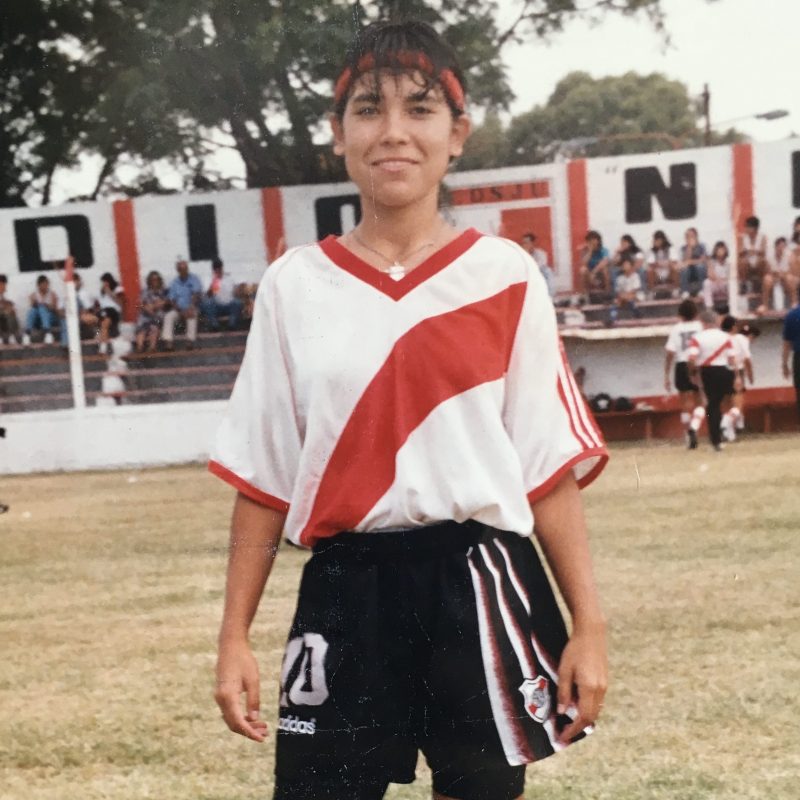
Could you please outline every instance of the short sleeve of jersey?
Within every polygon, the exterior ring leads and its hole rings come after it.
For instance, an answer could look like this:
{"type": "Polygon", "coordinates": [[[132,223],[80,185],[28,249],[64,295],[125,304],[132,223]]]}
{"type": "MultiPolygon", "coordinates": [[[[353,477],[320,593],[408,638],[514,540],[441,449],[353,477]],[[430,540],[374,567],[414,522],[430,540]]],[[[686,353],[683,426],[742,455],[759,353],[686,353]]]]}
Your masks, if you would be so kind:
{"type": "Polygon", "coordinates": [[[598,476],[608,460],[607,450],[594,420],[581,395],[558,336],[554,309],[534,263],[527,258],[529,275],[525,298],[512,349],[506,380],[506,390],[503,413],[504,424],[519,457],[528,500],[534,502],[547,495],[571,468],[580,487],[586,486],[598,476]]]}
{"type": "Polygon", "coordinates": [[[677,326],[673,326],[669,333],[665,347],[666,350],[671,353],[677,353],[681,348],[681,337],[677,326]]]}
{"type": "Polygon", "coordinates": [[[258,289],[245,353],[223,421],[219,428],[209,464],[210,471],[223,479],[254,501],[284,513],[288,511],[297,472],[301,446],[301,436],[294,405],[291,378],[282,335],[273,273],[280,267],[277,262],[269,268],[258,289]]]}

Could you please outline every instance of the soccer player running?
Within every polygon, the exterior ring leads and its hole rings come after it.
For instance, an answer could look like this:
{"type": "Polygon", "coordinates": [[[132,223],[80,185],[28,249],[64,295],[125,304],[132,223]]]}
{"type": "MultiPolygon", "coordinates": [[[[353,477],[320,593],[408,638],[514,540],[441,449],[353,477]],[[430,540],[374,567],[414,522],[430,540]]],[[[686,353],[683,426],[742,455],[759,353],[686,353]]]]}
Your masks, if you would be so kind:
{"type": "Polygon", "coordinates": [[[304,570],[281,673],[275,799],[379,800],[391,782],[411,783],[420,749],[432,768],[435,799],[506,800],[522,797],[526,764],[552,754],[586,735],[600,713],[607,682],[605,624],[594,582],[579,488],[597,476],[607,459],[606,449],[583,402],[558,342],[554,312],[538,267],[521,247],[505,239],[453,228],[438,211],[441,181],[469,135],[464,78],[452,49],[425,23],[371,24],[353,41],[336,85],[333,114],[334,147],[359,191],[364,216],[354,231],[291,250],[270,266],[259,287],[248,345],[210,467],[239,490],[233,512],[225,605],[219,640],[216,698],[229,729],[261,743],[268,731],[259,713],[261,680],[247,634],[283,534],[314,551],[304,570]],[[566,629],[530,537],[534,529],[572,617],[571,635],[566,629]]]}
{"type": "Polygon", "coordinates": [[[688,360],[691,379],[699,373],[705,401],[709,438],[714,449],[720,452],[722,435],[721,428],[722,410],[721,406],[726,396],[733,394],[735,359],[732,336],[719,328],[719,317],[715,311],[705,310],[699,316],[703,329],[691,338],[688,350],[688,360]]]}
{"type": "Polygon", "coordinates": [[[678,307],[678,311],[681,321],[675,324],[670,331],[665,347],[664,384],[667,393],[671,392],[670,372],[674,360],[674,386],[680,395],[681,409],[681,422],[686,432],[689,448],[694,449],[698,446],[697,435],[705,415],[705,409],[700,402],[700,389],[689,377],[688,353],[689,344],[693,336],[702,330],[702,324],[697,320],[698,312],[696,304],[690,299],[684,299],[678,307]]]}

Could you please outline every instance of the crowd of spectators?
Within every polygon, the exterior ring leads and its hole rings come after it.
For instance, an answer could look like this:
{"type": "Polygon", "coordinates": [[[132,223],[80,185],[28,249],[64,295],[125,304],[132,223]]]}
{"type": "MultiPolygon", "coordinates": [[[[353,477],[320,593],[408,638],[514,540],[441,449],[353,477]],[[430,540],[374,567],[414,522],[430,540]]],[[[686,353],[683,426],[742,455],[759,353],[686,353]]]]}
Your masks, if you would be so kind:
{"type": "Polygon", "coordinates": [[[730,306],[729,287],[731,269],[735,269],[740,294],[758,297],[757,314],[789,308],[800,282],[800,216],[795,220],[790,237],[779,236],[770,246],[757,217],[751,216],[745,221],[744,232],[740,235],[734,264],[725,242],[719,241],[709,250],[694,226],[685,231],[683,244],[675,248],[663,230],[654,231],[648,249],[642,249],[630,234],[623,235],[613,253],[604,245],[602,235],[596,230],[588,231],[579,253],[581,302],[586,303],[594,301],[631,309],[636,317],[636,303],[648,300],[701,298],[706,307],[720,311],[730,306]]]}
{"type": "MultiPolygon", "coordinates": [[[[236,284],[220,259],[212,261],[211,276],[205,285],[184,260],[176,261],[176,274],[168,284],[159,272],[154,270],[147,275],[137,306],[134,347],[137,352],[152,352],[162,347],[166,350],[173,350],[176,331],[182,328],[189,348],[195,347],[200,322],[210,331],[221,331],[223,317],[227,330],[237,330],[251,318],[256,286],[244,283],[236,284]]],[[[46,343],[58,341],[65,349],[68,345],[65,300],[53,288],[49,277],[43,273],[37,278],[35,291],[28,297],[28,308],[19,316],[15,303],[8,297],[8,277],[0,274],[0,342],[28,345],[37,337],[46,343]],[[25,323],[20,326],[21,315],[25,323]]],[[[128,301],[118,280],[110,273],[101,275],[99,292],[95,297],[84,285],[79,270],[74,277],[81,340],[96,340],[101,353],[111,353],[111,342],[118,337],[128,301]]]]}

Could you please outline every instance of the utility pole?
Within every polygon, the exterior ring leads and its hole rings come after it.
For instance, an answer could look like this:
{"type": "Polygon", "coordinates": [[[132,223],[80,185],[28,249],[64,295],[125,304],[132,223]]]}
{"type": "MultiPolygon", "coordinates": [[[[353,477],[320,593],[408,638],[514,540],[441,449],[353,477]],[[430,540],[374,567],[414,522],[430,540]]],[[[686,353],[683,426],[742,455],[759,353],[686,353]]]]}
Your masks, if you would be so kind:
{"type": "Polygon", "coordinates": [[[710,110],[710,92],[708,83],[705,83],[703,92],[701,96],[703,103],[703,113],[705,121],[704,140],[704,146],[711,146],[711,133],[710,110]]]}

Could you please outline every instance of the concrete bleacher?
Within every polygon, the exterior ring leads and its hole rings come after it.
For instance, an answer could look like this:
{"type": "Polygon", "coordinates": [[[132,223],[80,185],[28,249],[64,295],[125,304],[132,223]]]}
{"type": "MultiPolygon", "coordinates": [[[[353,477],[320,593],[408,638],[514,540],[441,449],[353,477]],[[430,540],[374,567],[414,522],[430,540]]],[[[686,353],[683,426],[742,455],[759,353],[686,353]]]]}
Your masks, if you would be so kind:
{"type": "MultiPolygon", "coordinates": [[[[131,354],[124,359],[129,367],[124,377],[125,391],[112,393],[114,398],[125,404],[158,403],[174,401],[224,399],[229,396],[244,350],[247,332],[200,334],[194,348],[188,349],[184,340],[176,339],[176,351],[145,354],[131,354]]],[[[0,412],[7,413],[50,410],[73,407],[68,356],[58,345],[36,344],[22,346],[13,344],[0,346],[0,412]]],[[[108,358],[99,353],[96,343],[82,344],[86,398],[88,405],[94,405],[103,395],[103,375],[107,372],[108,358]]]]}

